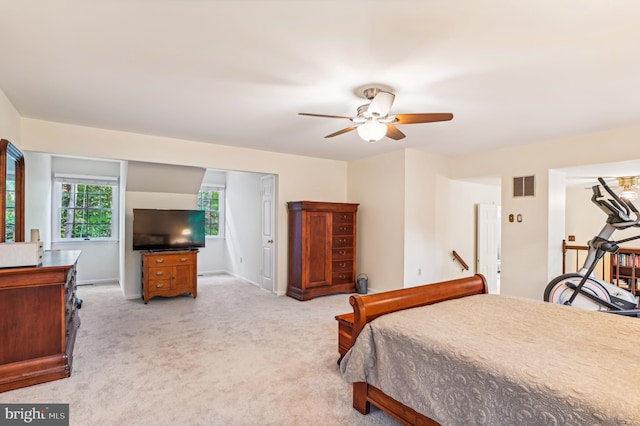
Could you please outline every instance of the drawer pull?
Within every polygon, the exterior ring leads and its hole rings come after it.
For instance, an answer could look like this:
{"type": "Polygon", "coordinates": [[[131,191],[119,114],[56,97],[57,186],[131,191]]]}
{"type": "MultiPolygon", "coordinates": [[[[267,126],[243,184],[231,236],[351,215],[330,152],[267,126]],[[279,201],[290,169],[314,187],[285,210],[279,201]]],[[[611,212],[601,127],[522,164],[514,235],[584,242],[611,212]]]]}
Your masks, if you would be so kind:
{"type": "Polygon", "coordinates": [[[159,259],[154,260],[157,262],[155,263],[163,263],[164,261],[165,260],[161,258],[159,259]]]}
{"type": "Polygon", "coordinates": [[[189,259],[185,258],[180,258],[181,263],[182,262],[185,262],[189,259]]]}
{"type": "Polygon", "coordinates": [[[164,275],[164,271],[157,271],[156,274],[158,276],[164,275]]]}
{"type": "Polygon", "coordinates": [[[346,244],[347,240],[345,239],[340,239],[339,242],[341,244],[346,244]]]}
{"type": "Polygon", "coordinates": [[[160,284],[156,284],[156,288],[162,288],[164,285],[164,283],[158,283],[160,284]]]}
{"type": "Polygon", "coordinates": [[[347,227],[343,226],[339,227],[339,230],[342,231],[346,231],[347,229],[347,227]]]}
{"type": "Polygon", "coordinates": [[[346,255],[346,251],[344,250],[340,250],[339,253],[341,255],[346,255]]]}

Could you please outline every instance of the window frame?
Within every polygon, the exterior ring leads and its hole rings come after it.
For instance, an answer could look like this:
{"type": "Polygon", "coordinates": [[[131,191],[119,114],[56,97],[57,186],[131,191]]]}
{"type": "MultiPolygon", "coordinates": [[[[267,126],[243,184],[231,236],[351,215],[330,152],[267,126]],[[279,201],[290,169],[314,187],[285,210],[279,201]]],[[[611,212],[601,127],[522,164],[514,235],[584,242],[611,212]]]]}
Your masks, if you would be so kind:
{"type": "Polygon", "coordinates": [[[119,178],[111,176],[97,176],[83,175],[63,174],[55,173],[53,180],[52,215],[52,242],[57,243],[74,242],[95,242],[100,241],[111,242],[119,240],[119,178]],[[62,191],[62,185],[66,183],[88,185],[112,186],[111,214],[111,237],[79,237],[67,238],[61,237],[62,191]]]}
{"type": "Polygon", "coordinates": [[[6,139],[0,139],[0,243],[6,242],[6,215],[7,207],[6,203],[7,185],[7,162],[13,159],[15,171],[14,183],[15,199],[14,214],[15,218],[14,237],[12,242],[25,242],[25,221],[24,217],[25,207],[25,163],[23,153],[6,139]]]}
{"type": "MultiPolygon", "coordinates": [[[[200,193],[204,191],[215,191],[219,193],[219,197],[218,199],[219,203],[218,216],[218,227],[219,235],[206,235],[206,229],[205,232],[205,239],[225,239],[225,216],[226,194],[226,189],[224,185],[208,184],[210,185],[202,185],[199,190],[197,196],[198,205],[200,198],[200,193]]],[[[205,210],[204,209],[205,213],[210,211],[205,210]]],[[[209,210],[214,211],[216,210],[209,210]]]]}

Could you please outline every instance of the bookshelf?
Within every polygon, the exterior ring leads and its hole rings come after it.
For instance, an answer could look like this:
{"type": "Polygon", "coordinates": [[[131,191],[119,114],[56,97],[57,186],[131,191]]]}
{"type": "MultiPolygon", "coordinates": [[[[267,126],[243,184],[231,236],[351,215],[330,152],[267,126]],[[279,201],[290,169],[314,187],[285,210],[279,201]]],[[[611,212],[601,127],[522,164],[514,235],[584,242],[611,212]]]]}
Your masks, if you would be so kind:
{"type": "Polygon", "coordinates": [[[640,249],[630,249],[620,248],[618,252],[610,254],[610,270],[611,282],[616,285],[631,291],[633,295],[640,295],[640,289],[638,281],[640,278],[640,249]]]}

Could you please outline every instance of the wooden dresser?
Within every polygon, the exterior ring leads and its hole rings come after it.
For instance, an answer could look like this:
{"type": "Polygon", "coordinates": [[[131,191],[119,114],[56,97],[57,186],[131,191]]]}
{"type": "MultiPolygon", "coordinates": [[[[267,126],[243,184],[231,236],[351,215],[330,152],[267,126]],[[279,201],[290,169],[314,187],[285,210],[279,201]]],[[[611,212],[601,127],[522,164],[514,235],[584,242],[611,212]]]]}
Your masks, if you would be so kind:
{"type": "Polygon", "coordinates": [[[287,295],[300,300],[308,300],[318,296],[339,293],[352,293],[356,291],[355,281],[356,263],[356,217],[359,204],[304,201],[288,202],[288,278],[287,295]]]}
{"type": "Polygon", "coordinates": [[[145,304],[153,297],[160,296],[174,296],[190,292],[195,299],[197,296],[197,250],[191,250],[189,251],[176,251],[144,252],[141,254],[142,262],[142,297],[145,304]]]}
{"type": "Polygon", "coordinates": [[[42,265],[37,267],[8,268],[0,269],[0,392],[37,384],[71,376],[74,345],[78,328],[80,324],[76,303],[76,263],[81,251],[46,251],[44,255],[42,265]]]}

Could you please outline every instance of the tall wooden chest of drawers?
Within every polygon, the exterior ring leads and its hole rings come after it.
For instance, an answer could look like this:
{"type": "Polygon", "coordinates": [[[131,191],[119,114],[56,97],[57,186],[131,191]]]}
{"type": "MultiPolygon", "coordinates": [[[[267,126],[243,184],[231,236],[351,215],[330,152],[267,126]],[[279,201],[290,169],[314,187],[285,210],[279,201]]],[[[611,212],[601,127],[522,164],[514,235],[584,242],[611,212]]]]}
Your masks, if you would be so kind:
{"type": "Polygon", "coordinates": [[[189,251],[175,251],[145,252],[141,254],[142,260],[142,297],[145,304],[153,297],[158,296],[175,296],[185,293],[191,293],[194,298],[197,298],[197,250],[189,251]]]}
{"type": "Polygon", "coordinates": [[[37,384],[71,376],[73,357],[73,350],[77,332],[80,323],[76,301],[76,263],[81,251],[46,251],[43,257],[42,266],[0,269],[0,392],[37,384]]]}
{"type": "Polygon", "coordinates": [[[318,296],[339,293],[352,293],[356,291],[355,281],[356,269],[356,217],[359,204],[347,203],[333,203],[306,201],[288,202],[288,278],[287,295],[300,300],[308,300],[318,296]]]}

